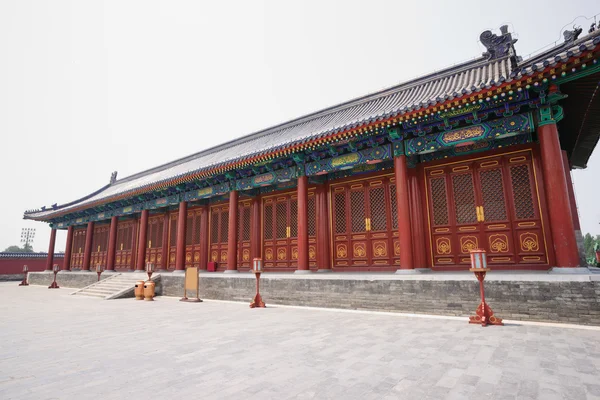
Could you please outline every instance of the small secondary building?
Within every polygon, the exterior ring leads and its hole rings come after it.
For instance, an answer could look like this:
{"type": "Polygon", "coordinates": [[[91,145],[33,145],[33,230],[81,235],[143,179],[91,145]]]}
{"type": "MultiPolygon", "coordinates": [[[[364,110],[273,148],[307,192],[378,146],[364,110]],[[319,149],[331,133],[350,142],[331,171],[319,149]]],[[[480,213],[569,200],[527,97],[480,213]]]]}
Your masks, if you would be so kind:
{"type": "Polygon", "coordinates": [[[479,38],[488,51],[476,59],[264,130],[123,179],[112,176],[109,184],[77,201],[25,212],[24,218],[48,222],[52,229],[49,257],[53,254],[56,229],[68,229],[66,253],[63,268],[87,270],[100,263],[108,270],[142,270],[149,261],[162,271],[184,270],[187,265],[206,269],[210,262],[229,272],[250,269],[252,258],[262,257],[266,271],[330,271],[463,270],[469,267],[469,249],[485,248],[491,268],[521,270],[579,267],[577,236],[581,236],[569,169],[585,167],[600,135],[600,31],[592,31],[579,39],[580,31],[566,32],[564,42],[526,61],[517,56],[511,35],[504,26],[499,35],[486,30],[479,38]]]}

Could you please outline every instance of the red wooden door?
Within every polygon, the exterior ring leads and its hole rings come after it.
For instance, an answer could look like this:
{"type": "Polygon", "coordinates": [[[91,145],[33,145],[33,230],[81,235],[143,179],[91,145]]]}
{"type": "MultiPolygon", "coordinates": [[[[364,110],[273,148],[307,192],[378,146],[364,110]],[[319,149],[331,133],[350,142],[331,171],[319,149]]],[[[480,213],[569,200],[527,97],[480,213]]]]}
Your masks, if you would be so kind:
{"type": "Polygon", "coordinates": [[[219,205],[211,206],[210,213],[210,261],[217,262],[220,267],[219,270],[225,270],[227,266],[227,261],[228,253],[227,249],[228,241],[228,205],[219,205]]]}
{"type": "MultiPolygon", "coordinates": [[[[298,264],[298,207],[297,196],[294,192],[285,194],[280,194],[263,198],[263,255],[265,268],[284,271],[296,269],[298,264]]],[[[308,192],[307,210],[309,245],[308,251],[309,255],[309,266],[316,266],[316,204],[314,190],[308,192]]]]}
{"type": "Polygon", "coordinates": [[[334,262],[334,268],[341,268],[354,267],[367,270],[388,269],[393,267],[399,255],[399,249],[395,233],[397,229],[397,212],[395,206],[395,189],[389,176],[370,178],[331,185],[332,197],[333,254],[334,262]]]}
{"type": "Polygon", "coordinates": [[[107,251],[108,239],[110,227],[109,225],[103,225],[101,226],[96,226],[94,229],[92,245],[92,249],[90,265],[90,270],[96,271],[96,266],[100,265],[104,268],[106,267],[107,255],[107,251]]]}
{"type": "Polygon", "coordinates": [[[178,217],[178,212],[169,214],[169,236],[168,243],[169,247],[168,270],[175,270],[176,258],[177,233],[178,217]]]}
{"type": "Polygon", "coordinates": [[[125,270],[134,269],[134,257],[137,238],[137,224],[135,220],[118,221],[115,261],[115,269],[120,270],[125,270]]]}
{"type": "Polygon", "coordinates": [[[239,227],[238,230],[238,269],[250,269],[252,260],[251,262],[250,256],[251,252],[250,245],[251,217],[251,202],[249,201],[239,202],[238,211],[238,223],[239,227]]]}
{"type": "MultiPolygon", "coordinates": [[[[201,215],[202,211],[199,208],[194,210],[189,210],[187,215],[186,228],[186,250],[185,263],[186,267],[191,266],[201,268],[200,263],[200,256],[201,250],[200,246],[201,234],[201,215]]],[[[203,266],[204,269],[207,266],[203,266]]]]}
{"type": "Polygon", "coordinates": [[[145,262],[154,263],[157,270],[162,264],[163,235],[164,221],[164,215],[157,215],[149,218],[147,231],[146,254],[145,262]]]}
{"type": "Polygon", "coordinates": [[[483,157],[459,163],[444,164],[426,168],[427,196],[430,226],[431,263],[434,267],[470,265],[469,249],[482,248],[486,250],[489,264],[502,266],[536,264],[547,264],[548,260],[535,179],[532,151],[526,150],[519,152],[513,152],[495,156],[483,157]]]}
{"type": "Polygon", "coordinates": [[[74,230],[73,237],[73,241],[71,257],[71,269],[81,269],[83,266],[84,255],[86,232],[86,228],[74,230]]]}

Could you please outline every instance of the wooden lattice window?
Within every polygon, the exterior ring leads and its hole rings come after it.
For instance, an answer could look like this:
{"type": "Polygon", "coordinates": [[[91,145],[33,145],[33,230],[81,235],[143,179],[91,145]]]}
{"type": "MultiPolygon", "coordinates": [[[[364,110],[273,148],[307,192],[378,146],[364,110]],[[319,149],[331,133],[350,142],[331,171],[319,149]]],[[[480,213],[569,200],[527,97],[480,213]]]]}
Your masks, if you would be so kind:
{"type": "Polygon", "coordinates": [[[431,189],[432,201],[433,215],[434,225],[448,225],[448,207],[446,185],[446,181],[444,177],[439,177],[437,178],[431,179],[431,189]]]}
{"type": "Polygon", "coordinates": [[[371,223],[371,231],[380,231],[387,230],[387,218],[385,196],[385,190],[383,186],[381,186],[369,190],[370,215],[371,223]]]}
{"type": "Polygon", "coordinates": [[[347,229],[346,220],[346,194],[344,190],[340,192],[336,192],[334,196],[335,218],[335,233],[341,234],[342,233],[346,233],[347,229]]]}
{"type": "Polygon", "coordinates": [[[510,168],[511,180],[516,219],[528,219],[535,218],[535,213],[531,185],[531,181],[529,167],[528,165],[518,165],[510,168]]]}
{"type": "Polygon", "coordinates": [[[200,244],[201,234],[201,215],[200,213],[196,213],[194,217],[194,225],[193,244],[195,245],[200,244]]]}
{"type": "Polygon", "coordinates": [[[211,243],[219,243],[219,227],[220,215],[219,213],[216,209],[212,211],[211,216],[211,243]]]}
{"type": "Polygon", "coordinates": [[[250,240],[251,216],[251,211],[250,207],[242,207],[242,211],[240,219],[241,225],[240,230],[241,240],[244,241],[248,241],[250,240]]]}
{"type": "Polygon", "coordinates": [[[471,174],[452,175],[452,182],[454,199],[455,215],[457,224],[463,224],[474,223],[477,221],[477,217],[475,201],[475,193],[474,189],[473,178],[471,174]]]}
{"type": "Polygon", "coordinates": [[[364,204],[365,202],[364,191],[350,191],[350,205],[351,209],[350,214],[352,232],[361,232],[365,231],[365,209],[364,204]]]}
{"type": "Polygon", "coordinates": [[[171,247],[175,247],[177,242],[177,224],[178,226],[177,216],[173,216],[170,221],[170,243],[169,243],[171,247]]]}
{"type": "Polygon", "coordinates": [[[194,218],[193,214],[189,214],[187,215],[186,224],[186,246],[191,246],[193,243],[193,234],[194,230],[193,228],[194,218]]]}
{"type": "Polygon", "coordinates": [[[290,229],[290,237],[297,237],[298,235],[298,204],[297,199],[291,199],[290,202],[290,219],[289,223],[290,229]]]}
{"type": "Polygon", "coordinates": [[[316,236],[316,201],[315,196],[310,196],[308,199],[308,235],[311,236],[316,236]]]}
{"type": "Polygon", "coordinates": [[[484,213],[486,221],[502,221],[507,220],[506,206],[505,204],[502,171],[499,169],[492,169],[490,170],[484,170],[480,171],[480,178],[483,201],[484,213]]]}
{"type": "Polygon", "coordinates": [[[393,230],[397,230],[398,228],[398,219],[397,198],[396,188],[395,184],[390,184],[389,188],[390,192],[391,215],[392,219],[392,226],[393,230]]]}
{"type": "Polygon", "coordinates": [[[272,204],[267,204],[264,208],[264,235],[265,239],[271,240],[274,239],[273,234],[273,208],[272,204]]]}
{"type": "Polygon", "coordinates": [[[228,219],[229,215],[227,210],[221,210],[220,221],[220,232],[221,230],[220,239],[220,243],[227,243],[228,241],[228,234],[229,230],[228,219]]]}
{"type": "Polygon", "coordinates": [[[276,203],[276,217],[275,215],[276,221],[276,236],[279,240],[287,237],[287,203],[283,202],[278,202],[280,203],[276,203]]]}

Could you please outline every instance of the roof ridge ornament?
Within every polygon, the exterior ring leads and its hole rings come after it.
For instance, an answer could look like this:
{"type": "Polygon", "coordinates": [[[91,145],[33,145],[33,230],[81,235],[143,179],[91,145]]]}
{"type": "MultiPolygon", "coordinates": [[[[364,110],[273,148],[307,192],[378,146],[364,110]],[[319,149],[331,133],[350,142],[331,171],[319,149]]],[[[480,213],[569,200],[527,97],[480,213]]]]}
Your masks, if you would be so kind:
{"type": "Polygon", "coordinates": [[[113,171],[115,172],[112,172],[110,180],[110,184],[112,184],[116,183],[117,179],[117,177],[118,171],[113,171]]]}
{"type": "Polygon", "coordinates": [[[564,43],[570,44],[577,40],[579,36],[582,32],[584,30],[580,27],[576,27],[574,24],[573,28],[574,29],[570,31],[566,29],[563,33],[564,39],[564,43]]]}
{"type": "Polygon", "coordinates": [[[505,56],[510,56],[512,61],[516,64],[516,52],[514,48],[514,43],[516,43],[518,39],[513,39],[511,33],[508,32],[508,25],[502,25],[500,28],[501,35],[499,36],[493,33],[489,30],[482,32],[480,36],[480,42],[486,47],[487,51],[481,54],[488,60],[492,60],[507,57],[505,56]]]}

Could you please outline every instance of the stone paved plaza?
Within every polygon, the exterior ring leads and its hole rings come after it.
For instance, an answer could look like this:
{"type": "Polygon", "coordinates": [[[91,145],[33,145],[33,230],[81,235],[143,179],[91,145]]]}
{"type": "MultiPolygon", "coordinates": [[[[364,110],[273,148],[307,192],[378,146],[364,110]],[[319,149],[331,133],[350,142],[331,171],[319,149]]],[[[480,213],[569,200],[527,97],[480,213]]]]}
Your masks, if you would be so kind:
{"type": "Polygon", "coordinates": [[[49,290],[42,286],[18,287],[16,282],[0,283],[0,399],[311,399],[600,399],[600,332],[599,328],[575,329],[549,326],[508,324],[503,327],[479,327],[454,318],[420,318],[386,314],[278,307],[250,310],[247,304],[210,301],[198,304],[178,302],[176,298],[160,297],[153,303],[129,299],[108,301],[70,296],[71,289],[49,290]]]}

